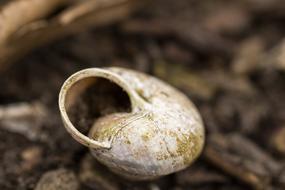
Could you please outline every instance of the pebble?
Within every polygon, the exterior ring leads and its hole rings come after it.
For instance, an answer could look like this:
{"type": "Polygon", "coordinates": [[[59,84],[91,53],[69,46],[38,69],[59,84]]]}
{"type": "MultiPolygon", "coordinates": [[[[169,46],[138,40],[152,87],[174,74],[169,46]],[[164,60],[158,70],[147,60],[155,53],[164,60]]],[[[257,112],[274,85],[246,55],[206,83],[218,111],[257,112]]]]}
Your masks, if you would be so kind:
{"type": "Polygon", "coordinates": [[[65,169],[56,169],[58,170],[49,171],[44,174],[43,175],[37,184],[35,190],[78,190],[79,188],[79,183],[73,171],[72,171],[65,169]]]}

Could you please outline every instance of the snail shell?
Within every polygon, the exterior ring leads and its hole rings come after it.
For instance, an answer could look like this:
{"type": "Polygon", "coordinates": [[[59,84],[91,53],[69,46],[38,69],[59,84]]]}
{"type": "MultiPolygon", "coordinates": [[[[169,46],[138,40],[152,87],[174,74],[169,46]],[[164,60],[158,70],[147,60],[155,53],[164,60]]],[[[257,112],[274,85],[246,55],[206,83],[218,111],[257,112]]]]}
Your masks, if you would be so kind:
{"type": "Polygon", "coordinates": [[[169,85],[158,79],[142,73],[127,69],[121,68],[106,68],[102,69],[92,68],[80,71],[74,74],[66,80],[61,89],[59,97],[59,106],[64,125],[73,138],[90,149],[95,158],[118,174],[134,180],[141,180],[152,179],[178,171],[183,169],[190,165],[200,154],[204,144],[204,128],[200,115],[195,107],[186,96],[169,85]],[[90,112],[89,116],[91,120],[91,124],[86,127],[91,128],[88,135],[80,131],[74,126],[80,118],[84,109],[79,109],[78,105],[84,105],[83,107],[90,112]],[[92,101],[84,101],[91,98],[93,97],[92,101]],[[87,90],[93,87],[93,91],[87,90]],[[74,115],[74,110],[78,111],[74,115]]]}

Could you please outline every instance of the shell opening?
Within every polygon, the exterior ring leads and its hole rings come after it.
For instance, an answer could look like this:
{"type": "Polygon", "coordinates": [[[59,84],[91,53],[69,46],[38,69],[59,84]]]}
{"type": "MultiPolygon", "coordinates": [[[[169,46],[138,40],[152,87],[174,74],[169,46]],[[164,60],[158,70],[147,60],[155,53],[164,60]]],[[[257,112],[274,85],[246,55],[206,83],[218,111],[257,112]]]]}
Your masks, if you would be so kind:
{"type": "Polygon", "coordinates": [[[95,76],[97,77],[90,77],[84,78],[74,83],[68,90],[66,94],[65,106],[67,114],[71,122],[77,129],[81,134],[87,135],[91,127],[97,119],[103,116],[108,115],[114,113],[127,113],[132,111],[132,107],[129,95],[124,90],[122,87],[108,79],[95,76]]]}

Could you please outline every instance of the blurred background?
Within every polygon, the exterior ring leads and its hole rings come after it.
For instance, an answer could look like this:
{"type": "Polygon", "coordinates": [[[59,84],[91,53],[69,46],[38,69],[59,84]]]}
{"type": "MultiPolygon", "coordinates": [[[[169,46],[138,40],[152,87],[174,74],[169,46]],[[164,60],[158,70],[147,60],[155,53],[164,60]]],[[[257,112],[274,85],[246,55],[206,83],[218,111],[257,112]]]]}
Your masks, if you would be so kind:
{"type": "Polygon", "coordinates": [[[202,1],[186,0],[107,0],[0,0],[0,189],[40,189],[47,184],[52,189],[98,189],[109,190],[132,189],[148,189],[152,190],[167,189],[179,190],[186,189],[204,190],[215,189],[285,189],[285,15],[285,2],[281,0],[206,0],[202,1]],[[62,124],[58,110],[57,99],[60,88],[66,77],[83,68],[117,66],[135,69],[155,76],[169,83],[184,92],[197,106],[203,118],[207,134],[206,145],[201,157],[189,168],[181,172],[149,182],[132,182],[119,178],[100,166],[90,155],[88,149],[74,141],[67,133],[62,124]]]}

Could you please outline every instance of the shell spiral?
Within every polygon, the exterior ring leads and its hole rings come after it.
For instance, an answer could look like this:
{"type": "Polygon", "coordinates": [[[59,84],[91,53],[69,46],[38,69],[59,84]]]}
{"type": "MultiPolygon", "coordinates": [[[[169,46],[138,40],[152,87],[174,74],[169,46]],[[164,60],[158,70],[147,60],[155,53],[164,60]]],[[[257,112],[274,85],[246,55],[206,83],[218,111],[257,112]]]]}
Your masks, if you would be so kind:
{"type": "MultiPolygon", "coordinates": [[[[201,153],[204,143],[204,130],[203,123],[198,111],[192,103],[184,94],[160,80],[154,77],[132,70],[121,68],[106,68],[102,69],[92,68],[80,71],[71,76],[64,84],[61,90],[59,98],[59,105],[62,118],[67,131],[80,143],[89,147],[94,157],[109,168],[116,173],[135,180],[143,180],[156,178],[160,176],[169,174],[183,169],[190,165],[201,153]],[[87,136],[77,130],[70,118],[68,111],[77,98],[92,84],[96,86],[96,78],[103,78],[122,89],[128,96],[130,103],[130,109],[106,114],[102,114],[98,117],[94,118],[94,122],[87,136]],[[95,82],[88,82],[91,77],[95,82]]],[[[112,96],[116,100],[117,94],[113,93],[112,96]]]]}

